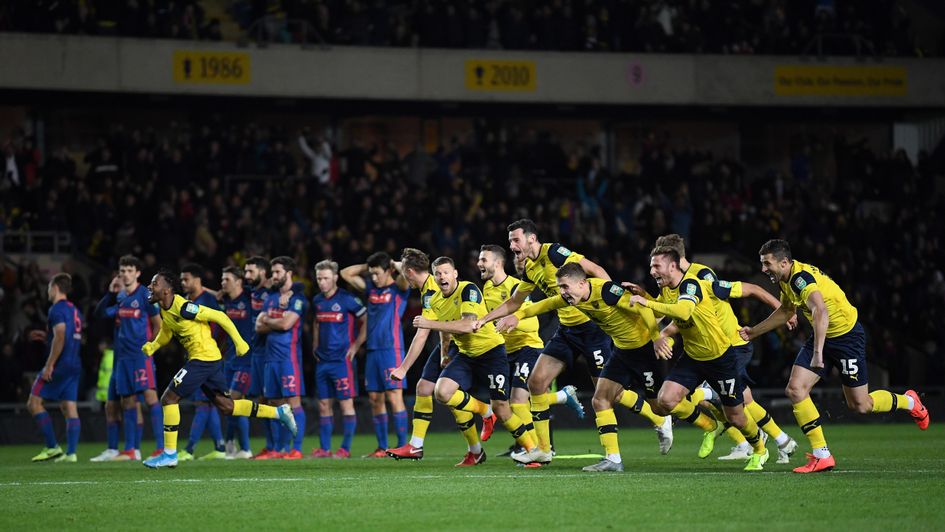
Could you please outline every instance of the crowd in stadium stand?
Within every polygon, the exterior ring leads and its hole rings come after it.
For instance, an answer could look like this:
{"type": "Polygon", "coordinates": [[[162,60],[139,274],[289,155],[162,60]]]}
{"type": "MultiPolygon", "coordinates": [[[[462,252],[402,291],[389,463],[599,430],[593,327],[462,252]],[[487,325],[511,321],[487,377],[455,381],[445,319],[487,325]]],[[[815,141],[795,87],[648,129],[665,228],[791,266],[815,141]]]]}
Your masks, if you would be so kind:
{"type": "MultiPolygon", "coordinates": [[[[598,0],[504,1],[500,0],[444,1],[239,0],[231,3],[227,17],[257,37],[276,42],[302,42],[366,46],[609,51],[683,53],[778,54],[815,53],[822,50],[811,44],[817,35],[826,37],[822,51],[837,55],[860,55],[909,56],[935,54],[942,42],[919,42],[907,12],[894,0],[863,2],[848,0],[765,0],[750,2],[726,2],[702,0],[598,0]]],[[[199,1],[143,0],[13,0],[0,5],[0,30],[161,38],[222,40],[220,18],[208,18],[199,1]]]]}
{"type": "MultiPolygon", "coordinates": [[[[749,177],[741,164],[652,133],[646,140],[634,175],[608,170],[595,147],[579,147],[567,152],[551,135],[541,132],[501,131],[481,120],[471,132],[430,153],[420,146],[404,156],[388,146],[364,146],[357,138],[333,150],[324,138],[255,125],[215,123],[190,127],[177,124],[166,130],[128,131],[116,125],[86,154],[72,154],[53,146],[43,165],[31,139],[20,135],[5,146],[7,173],[0,187],[0,231],[39,230],[70,231],[76,256],[101,266],[102,275],[77,281],[73,297],[90,313],[120,255],[132,253],[144,258],[146,276],[159,265],[196,261],[210,269],[207,285],[217,288],[220,269],[251,254],[292,255],[308,279],[315,262],[330,256],[343,265],[363,261],[370,252],[382,249],[396,256],[407,245],[455,257],[464,278],[478,280],[475,258],[481,243],[505,244],[506,224],[525,215],[541,222],[543,241],[562,241],[605,266],[616,280],[647,280],[648,253],[656,236],[675,231],[691,242],[690,254],[719,253],[731,258],[720,274],[767,284],[757,271],[757,249],[774,235],[790,240],[799,259],[820,266],[844,287],[870,334],[870,359],[888,369],[893,382],[916,382],[907,368],[926,367],[919,379],[941,374],[942,364],[933,347],[945,343],[945,331],[935,318],[945,312],[943,200],[941,167],[934,171],[925,155],[913,163],[901,152],[877,153],[850,139],[797,138],[790,168],[749,177]],[[811,171],[810,150],[834,152],[836,175],[820,175],[811,171]],[[230,174],[283,175],[261,180],[224,180],[230,174]]],[[[43,364],[43,345],[30,339],[30,331],[42,327],[46,309],[45,282],[35,264],[4,264],[0,308],[1,401],[24,394],[21,371],[35,371],[43,364]]],[[[810,331],[805,327],[799,333],[768,335],[757,349],[755,377],[763,385],[782,386],[794,352],[810,331]]],[[[109,335],[109,324],[92,324],[87,349],[94,352],[99,337],[109,335]]],[[[768,311],[755,307],[753,322],[768,311]]]]}

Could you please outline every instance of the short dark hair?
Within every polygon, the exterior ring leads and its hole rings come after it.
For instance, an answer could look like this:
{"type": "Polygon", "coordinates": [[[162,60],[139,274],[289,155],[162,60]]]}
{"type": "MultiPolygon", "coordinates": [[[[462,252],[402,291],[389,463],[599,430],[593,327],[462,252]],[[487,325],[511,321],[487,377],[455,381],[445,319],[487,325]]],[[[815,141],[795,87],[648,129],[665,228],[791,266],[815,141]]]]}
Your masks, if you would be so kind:
{"type": "Polygon", "coordinates": [[[420,250],[415,248],[406,248],[402,251],[401,260],[404,270],[408,268],[414,271],[419,272],[428,271],[430,267],[430,261],[428,255],[424,253],[420,250]]]}
{"type": "Polygon", "coordinates": [[[203,280],[206,271],[204,267],[198,264],[194,263],[188,263],[181,267],[181,273],[187,273],[199,279],[203,280]]]}
{"type": "Polygon", "coordinates": [[[242,272],[236,267],[232,266],[228,266],[222,269],[222,274],[231,274],[242,283],[242,272]]]}
{"type": "Polygon", "coordinates": [[[282,265],[286,271],[295,272],[296,270],[296,263],[294,259],[290,257],[286,256],[279,256],[274,258],[270,262],[270,266],[282,265]]]}
{"type": "Polygon", "coordinates": [[[388,253],[384,252],[375,252],[368,257],[366,263],[369,268],[379,267],[385,270],[391,269],[391,265],[392,259],[388,253]]]}
{"type": "Polygon", "coordinates": [[[768,241],[760,248],[759,253],[762,256],[767,254],[771,254],[778,260],[793,260],[790,245],[786,240],[780,239],[773,239],[768,241]]]}
{"type": "Polygon", "coordinates": [[[530,234],[537,235],[537,227],[535,223],[531,219],[523,218],[512,223],[507,226],[507,231],[510,232],[521,229],[526,236],[530,234]]]}
{"type": "Polygon", "coordinates": [[[72,286],[72,279],[70,275],[66,273],[58,273],[51,278],[50,283],[58,287],[59,291],[67,296],[71,292],[72,286]]]}
{"type": "Polygon", "coordinates": [[[253,265],[261,269],[265,272],[266,277],[268,277],[270,273],[270,265],[269,261],[265,258],[257,255],[258,256],[253,256],[247,259],[245,263],[247,265],[253,265]]]}
{"type": "Polygon", "coordinates": [[[181,290],[179,276],[172,271],[166,268],[162,268],[157,272],[157,276],[164,279],[167,284],[171,287],[174,293],[179,293],[181,290]]]}
{"type": "Polygon", "coordinates": [[[119,267],[128,266],[133,267],[140,272],[142,269],[142,261],[134,255],[127,254],[119,258],[119,267]]]}
{"type": "Polygon", "coordinates": [[[650,258],[661,255],[666,255],[670,256],[672,262],[676,263],[678,265],[680,261],[680,255],[674,247],[670,246],[657,246],[652,249],[650,253],[650,258]]]}
{"type": "Polygon", "coordinates": [[[556,278],[567,277],[583,280],[587,278],[587,274],[578,262],[572,262],[562,265],[556,272],[556,278]]]}
{"type": "Polygon", "coordinates": [[[492,244],[486,244],[481,246],[480,252],[487,251],[493,254],[496,259],[500,261],[504,264],[506,260],[506,254],[504,249],[500,246],[492,244]]]}
{"type": "Polygon", "coordinates": [[[675,249],[680,258],[680,259],[686,255],[685,248],[685,240],[681,235],[675,234],[670,234],[656,238],[655,247],[671,247],[675,249]]]}
{"type": "Polygon", "coordinates": [[[455,268],[455,263],[452,258],[445,256],[441,256],[433,261],[432,265],[434,268],[445,264],[449,264],[455,268]]]}

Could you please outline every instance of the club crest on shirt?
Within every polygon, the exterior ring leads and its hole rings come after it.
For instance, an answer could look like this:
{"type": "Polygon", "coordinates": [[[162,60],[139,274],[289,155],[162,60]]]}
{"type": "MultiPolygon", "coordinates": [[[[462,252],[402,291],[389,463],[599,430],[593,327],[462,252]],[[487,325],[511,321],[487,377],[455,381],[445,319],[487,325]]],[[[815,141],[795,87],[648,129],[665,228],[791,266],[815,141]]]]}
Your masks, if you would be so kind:
{"type": "Polygon", "coordinates": [[[336,303],[332,305],[331,310],[335,312],[339,312],[341,309],[340,305],[337,303],[336,303]]]}
{"type": "Polygon", "coordinates": [[[139,301],[136,299],[131,302],[131,307],[134,308],[138,308],[139,306],[139,301]]]}

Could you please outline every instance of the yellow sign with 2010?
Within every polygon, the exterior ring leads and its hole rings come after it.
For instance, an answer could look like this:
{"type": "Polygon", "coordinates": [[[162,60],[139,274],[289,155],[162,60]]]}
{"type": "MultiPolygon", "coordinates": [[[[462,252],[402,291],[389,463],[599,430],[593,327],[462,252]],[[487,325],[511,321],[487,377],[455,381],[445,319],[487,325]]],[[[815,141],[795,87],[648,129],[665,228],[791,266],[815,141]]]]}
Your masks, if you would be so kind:
{"type": "Polygon", "coordinates": [[[881,66],[777,66],[774,73],[774,82],[775,94],[781,96],[906,96],[908,87],[907,82],[907,70],[903,67],[881,66]]]}
{"type": "Polygon", "coordinates": [[[251,80],[251,65],[249,53],[243,52],[190,51],[178,50],[173,53],[173,78],[175,82],[188,84],[192,83],[199,84],[209,83],[214,84],[248,84],[251,80]]]}
{"type": "Polygon", "coordinates": [[[535,92],[537,83],[536,74],[536,66],[534,61],[475,59],[465,61],[465,87],[469,90],[491,92],[496,91],[509,92],[535,92]]]}

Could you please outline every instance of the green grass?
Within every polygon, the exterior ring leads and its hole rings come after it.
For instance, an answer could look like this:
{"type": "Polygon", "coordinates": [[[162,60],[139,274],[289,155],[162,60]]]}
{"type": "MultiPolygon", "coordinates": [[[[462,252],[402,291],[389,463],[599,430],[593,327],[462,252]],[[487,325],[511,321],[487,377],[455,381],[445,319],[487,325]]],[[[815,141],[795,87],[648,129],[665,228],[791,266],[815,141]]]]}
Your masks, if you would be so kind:
{"type": "MultiPolygon", "coordinates": [[[[594,459],[559,459],[551,466],[537,470],[518,469],[506,458],[492,457],[477,468],[454,469],[464,447],[457,433],[431,433],[426,446],[427,456],[421,462],[397,462],[387,459],[318,460],[259,462],[245,461],[187,462],[172,470],[148,470],[138,463],[89,463],[87,459],[101,450],[101,444],[81,444],[78,464],[29,463],[29,458],[40,449],[35,446],[0,447],[0,530],[168,529],[179,530],[230,529],[236,530],[347,529],[415,530],[685,529],[892,529],[896,530],[945,529],[945,431],[937,425],[922,433],[911,424],[827,426],[826,435],[839,464],[835,472],[799,476],[789,470],[804,461],[805,440],[790,465],[776,465],[773,441],[771,461],[763,473],[743,473],[740,463],[719,462],[714,458],[730,444],[720,438],[714,457],[700,461],[695,454],[701,435],[689,427],[677,428],[675,446],[668,456],[660,456],[651,430],[628,429],[619,433],[627,472],[620,474],[591,474],[579,470],[594,459]]],[[[558,454],[600,453],[593,429],[556,432],[558,454]]],[[[374,448],[370,435],[358,436],[353,450],[360,455],[374,448]]],[[[486,449],[496,455],[509,441],[508,435],[497,433],[486,449]]],[[[801,436],[795,426],[787,428],[796,437],[801,436]]],[[[318,438],[309,437],[306,445],[314,445],[318,438]]]]}

